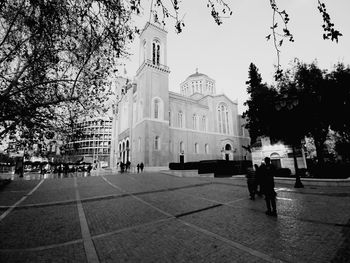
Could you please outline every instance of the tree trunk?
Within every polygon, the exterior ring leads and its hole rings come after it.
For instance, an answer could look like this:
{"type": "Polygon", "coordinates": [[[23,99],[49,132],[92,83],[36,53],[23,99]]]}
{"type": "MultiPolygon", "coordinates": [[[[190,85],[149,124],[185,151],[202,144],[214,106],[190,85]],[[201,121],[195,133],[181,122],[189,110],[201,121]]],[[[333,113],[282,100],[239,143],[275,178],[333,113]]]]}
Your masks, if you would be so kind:
{"type": "Polygon", "coordinates": [[[324,147],[324,143],[317,139],[314,139],[315,141],[316,154],[318,163],[320,164],[324,163],[324,151],[323,153],[324,147]]]}
{"type": "Polygon", "coordinates": [[[295,182],[294,188],[302,188],[304,187],[300,179],[300,175],[298,170],[299,170],[298,168],[296,152],[295,145],[293,144],[292,146],[293,156],[295,172],[296,181],[295,182]]]}

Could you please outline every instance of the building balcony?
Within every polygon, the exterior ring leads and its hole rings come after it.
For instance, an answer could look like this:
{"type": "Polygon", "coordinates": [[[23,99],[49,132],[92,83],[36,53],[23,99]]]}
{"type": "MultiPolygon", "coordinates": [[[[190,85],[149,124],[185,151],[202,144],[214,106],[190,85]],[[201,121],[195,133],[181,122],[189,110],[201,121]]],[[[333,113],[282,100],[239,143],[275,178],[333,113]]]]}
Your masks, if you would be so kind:
{"type": "Polygon", "coordinates": [[[170,70],[168,66],[160,64],[155,63],[155,65],[152,60],[148,59],[144,61],[141,65],[137,71],[136,75],[137,75],[141,72],[143,68],[147,66],[150,67],[154,68],[167,73],[170,73],[170,70]]]}

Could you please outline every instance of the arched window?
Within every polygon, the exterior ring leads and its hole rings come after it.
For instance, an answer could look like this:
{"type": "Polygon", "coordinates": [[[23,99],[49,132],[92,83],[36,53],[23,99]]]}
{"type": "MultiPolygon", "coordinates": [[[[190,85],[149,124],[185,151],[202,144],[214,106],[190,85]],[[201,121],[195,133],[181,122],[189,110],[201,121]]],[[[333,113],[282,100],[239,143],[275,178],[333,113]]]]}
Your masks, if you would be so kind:
{"type": "Polygon", "coordinates": [[[180,110],[180,112],[178,112],[178,127],[182,128],[183,126],[183,114],[180,110]]]}
{"type": "Polygon", "coordinates": [[[161,64],[160,63],[160,46],[158,43],[157,48],[157,65],[161,64]]]}
{"type": "Polygon", "coordinates": [[[159,150],[160,148],[159,142],[160,143],[159,139],[160,141],[159,136],[156,136],[154,140],[154,148],[155,150],[159,150]]]}
{"type": "Polygon", "coordinates": [[[222,104],[217,107],[218,120],[218,126],[219,133],[229,134],[229,116],[227,106],[223,104],[222,104]]]}
{"type": "Polygon", "coordinates": [[[197,122],[198,122],[197,118],[198,119],[196,114],[194,114],[192,118],[193,124],[193,128],[195,131],[198,127],[197,122]]]}
{"type": "Polygon", "coordinates": [[[141,139],[139,136],[138,141],[138,150],[140,153],[141,149],[141,139]]]}
{"type": "Polygon", "coordinates": [[[171,111],[169,111],[169,126],[173,125],[172,124],[171,119],[171,111]]]}
{"type": "Polygon", "coordinates": [[[206,131],[206,116],[203,116],[202,119],[202,130],[205,131],[206,131]]]}
{"type": "Polygon", "coordinates": [[[195,143],[194,148],[194,152],[197,154],[199,150],[198,147],[198,143],[195,143]]]}
{"type": "Polygon", "coordinates": [[[230,144],[226,144],[225,146],[225,150],[228,151],[230,151],[232,148],[230,144]]]}
{"type": "Polygon", "coordinates": [[[157,119],[159,118],[159,101],[160,100],[156,99],[154,101],[154,118],[157,119]]]}
{"type": "Polygon", "coordinates": [[[207,144],[205,144],[205,154],[209,154],[209,145],[207,144]]]}
{"type": "Polygon", "coordinates": [[[179,150],[181,154],[184,153],[184,143],[181,141],[179,145],[179,150]]]}
{"type": "Polygon", "coordinates": [[[160,63],[160,46],[161,46],[159,41],[158,40],[154,40],[154,42],[152,44],[152,63],[155,65],[159,65],[160,63]]]}
{"type": "Polygon", "coordinates": [[[152,100],[152,104],[151,108],[152,114],[152,118],[157,119],[163,119],[164,117],[163,107],[163,103],[162,99],[158,97],[154,97],[152,100]]]}
{"type": "Polygon", "coordinates": [[[156,45],[154,42],[152,45],[152,50],[153,48],[152,53],[152,63],[155,64],[156,64],[156,45]]]}

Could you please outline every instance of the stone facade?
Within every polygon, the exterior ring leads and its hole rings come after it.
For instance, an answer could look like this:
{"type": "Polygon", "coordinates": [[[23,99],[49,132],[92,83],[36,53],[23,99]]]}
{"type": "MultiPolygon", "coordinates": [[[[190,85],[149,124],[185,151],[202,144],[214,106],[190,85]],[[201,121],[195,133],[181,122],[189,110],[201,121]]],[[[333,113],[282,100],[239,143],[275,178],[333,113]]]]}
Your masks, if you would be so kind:
{"type": "Polygon", "coordinates": [[[117,163],[130,161],[134,165],[143,162],[148,169],[157,169],[168,167],[169,162],[192,161],[215,159],[225,159],[234,160],[251,159],[250,154],[242,146],[249,146],[250,140],[247,131],[242,128],[243,119],[238,113],[237,101],[233,101],[224,95],[216,95],[215,81],[206,75],[197,71],[180,84],[181,93],[169,92],[169,77],[170,71],[167,65],[167,32],[159,25],[147,23],[140,36],[140,65],[133,82],[120,87],[121,92],[117,102],[118,107],[113,122],[111,158],[111,166],[115,167],[117,163]]]}

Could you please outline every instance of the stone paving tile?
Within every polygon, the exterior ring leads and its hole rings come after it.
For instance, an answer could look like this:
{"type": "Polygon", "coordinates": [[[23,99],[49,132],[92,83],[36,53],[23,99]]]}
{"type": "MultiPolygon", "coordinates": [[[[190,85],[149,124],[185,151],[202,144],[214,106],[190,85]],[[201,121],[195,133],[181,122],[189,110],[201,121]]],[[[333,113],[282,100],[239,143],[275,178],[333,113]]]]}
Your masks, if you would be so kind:
{"type": "Polygon", "coordinates": [[[29,248],[71,241],[81,238],[81,233],[79,219],[76,205],[59,205],[61,206],[56,206],[36,208],[15,209],[4,219],[0,223],[0,248],[7,248],[11,249],[16,248],[29,248]]]}
{"type": "Polygon", "coordinates": [[[300,221],[293,218],[280,216],[277,218],[268,217],[263,213],[249,209],[228,207],[220,207],[204,211],[200,213],[189,215],[182,218],[185,221],[201,227],[224,237],[275,257],[290,262],[310,262],[316,252],[318,260],[312,262],[328,262],[335,256],[337,249],[344,242],[344,238],[341,233],[342,228],[340,227],[300,221]]]}
{"type": "Polygon", "coordinates": [[[41,181],[39,180],[14,180],[12,181],[1,189],[0,194],[1,195],[7,192],[12,191],[22,191],[29,192],[41,181]]]}
{"type": "Polygon", "coordinates": [[[95,235],[113,231],[145,223],[164,218],[166,218],[165,215],[135,199],[128,196],[120,198],[102,200],[83,203],[84,212],[88,223],[91,235],[95,235]]]}
{"type": "Polygon", "coordinates": [[[150,203],[156,207],[173,215],[177,215],[209,207],[218,204],[213,202],[212,202],[194,197],[195,196],[184,195],[178,190],[174,191],[148,194],[142,195],[138,195],[138,197],[147,202],[150,203]]]}
{"type": "Polygon", "coordinates": [[[37,263],[46,262],[44,263],[51,262],[63,262],[61,263],[70,262],[83,262],[81,263],[87,262],[85,255],[84,247],[82,243],[76,243],[78,244],[73,244],[65,246],[48,249],[32,252],[34,251],[12,252],[5,252],[0,250],[0,257],[2,262],[30,262],[37,263]]]}
{"type": "Polygon", "coordinates": [[[0,192],[0,206],[9,206],[13,205],[18,201],[25,195],[27,194],[27,191],[8,191],[6,192],[0,192]]]}
{"type": "Polygon", "coordinates": [[[304,196],[295,198],[291,197],[292,201],[288,200],[278,200],[278,207],[279,213],[290,216],[306,220],[310,220],[319,221],[324,223],[335,224],[346,224],[350,217],[350,198],[340,198],[342,199],[324,196],[318,197],[308,195],[304,196]]]}
{"type": "Polygon", "coordinates": [[[161,174],[144,173],[139,175],[131,174],[127,174],[110,176],[106,176],[107,179],[114,184],[120,187],[126,191],[133,193],[149,191],[153,191],[163,189],[181,187],[192,185],[201,184],[206,183],[206,181],[200,180],[197,178],[182,178],[161,174]]]}
{"type": "Polygon", "coordinates": [[[191,188],[181,189],[181,193],[193,195],[204,198],[210,199],[219,202],[227,202],[242,198],[245,198],[249,196],[248,190],[244,188],[240,187],[235,187],[231,185],[215,184],[210,184],[212,185],[207,185],[199,187],[195,187],[191,188]]]}
{"type": "Polygon", "coordinates": [[[344,240],[343,242],[338,249],[336,254],[333,258],[331,262],[334,263],[346,263],[350,262],[350,220],[347,222],[347,226],[342,228],[342,233],[344,240]]]}
{"type": "Polygon", "coordinates": [[[158,188],[152,184],[148,183],[142,183],[138,180],[135,179],[128,174],[122,174],[124,175],[120,175],[106,176],[105,177],[108,181],[117,186],[130,193],[134,193],[148,191],[152,191],[160,189],[158,188]]]}
{"type": "Polygon", "coordinates": [[[100,177],[87,177],[85,178],[77,178],[77,183],[79,191],[80,197],[81,199],[95,197],[99,196],[103,196],[116,194],[120,194],[123,193],[119,190],[111,186],[100,177]]]}
{"type": "Polygon", "coordinates": [[[94,239],[94,243],[98,253],[101,262],[221,262],[264,262],[263,260],[245,252],[232,247],[221,241],[197,231],[174,220],[170,220],[156,225],[149,225],[116,234],[106,237],[94,239]]]}
{"type": "Polygon", "coordinates": [[[75,200],[76,196],[75,197],[74,178],[65,178],[63,179],[49,179],[45,180],[39,188],[30,196],[22,203],[22,205],[29,204],[43,203],[52,202],[58,202],[62,201],[75,200]]]}

